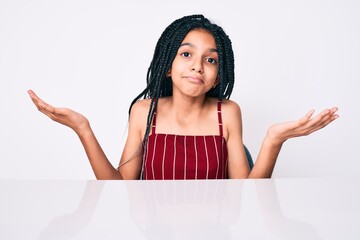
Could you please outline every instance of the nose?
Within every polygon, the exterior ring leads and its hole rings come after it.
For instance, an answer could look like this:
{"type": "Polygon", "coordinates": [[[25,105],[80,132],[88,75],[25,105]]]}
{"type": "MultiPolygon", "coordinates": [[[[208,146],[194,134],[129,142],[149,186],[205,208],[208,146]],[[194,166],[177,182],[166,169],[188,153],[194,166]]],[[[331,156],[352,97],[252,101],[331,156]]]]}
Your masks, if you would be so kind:
{"type": "Polygon", "coordinates": [[[194,61],[193,61],[191,70],[202,74],[203,72],[203,68],[202,59],[196,58],[198,59],[194,59],[194,61]]]}

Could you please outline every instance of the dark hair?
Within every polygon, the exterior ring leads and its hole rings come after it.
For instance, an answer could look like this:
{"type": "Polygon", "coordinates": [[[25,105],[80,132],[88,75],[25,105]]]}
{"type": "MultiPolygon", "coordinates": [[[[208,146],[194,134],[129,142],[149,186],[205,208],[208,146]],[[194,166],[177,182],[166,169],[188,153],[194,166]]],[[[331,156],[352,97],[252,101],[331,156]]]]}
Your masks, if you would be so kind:
{"type": "Polygon", "coordinates": [[[221,27],[211,22],[202,15],[190,15],[178,19],[173,22],[164,30],[157,43],[152,60],[147,73],[147,86],[132,102],[129,109],[129,114],[134,103],[141,98],[151,98],[151,102],[148,115],[146,132],[143,141],[145,142],[149,134],[152,120],[159,98],[172,95],[172,82],[167,79],[166,74],[171,67],[172,63],[183,40],[188,32],[194,29],[204,29],[209,31],[213,36],[215,40],[218,53],[218,57],[219,69],[218,74],[219,84],[214,88],[208,91],[206,95],[210,97],[216,97],[221,100],[225,98],[228,99],[231,95],[234,83],[234,59],[231,41],[221,27]]]}

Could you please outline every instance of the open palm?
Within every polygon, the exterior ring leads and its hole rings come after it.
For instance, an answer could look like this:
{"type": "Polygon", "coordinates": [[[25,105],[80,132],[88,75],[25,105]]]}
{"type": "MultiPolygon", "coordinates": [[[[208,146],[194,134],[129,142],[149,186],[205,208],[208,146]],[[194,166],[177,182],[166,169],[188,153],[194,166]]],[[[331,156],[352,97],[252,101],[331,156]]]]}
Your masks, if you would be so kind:
{"type": "Polygon", "coordinates": [[[326,126],[337,118],[339,117],[336,113],[338,109],[334,107],[330,109],[326,109],[314,117],[312,119],[313,113],[314,115],[314,110],[309,111],[305,116],[299,119],[299,120],[276,124],[270,127],[268,131],[269,136],[278,141],[283,142],[291,138],[309,135],[310,134],[326,126]]]}
{"type": "Polygon", "coordinates": [[[82,115],[79,113],[67,108],[60,108],[54,107],[51,105],[45,102],[36,95],[32,90],[28,90],[29,95],[34,103],[38,110],[47,116],[54,121],[69,127],[75,131],[77,134],[89,124],[87,119],[82,115]]]}

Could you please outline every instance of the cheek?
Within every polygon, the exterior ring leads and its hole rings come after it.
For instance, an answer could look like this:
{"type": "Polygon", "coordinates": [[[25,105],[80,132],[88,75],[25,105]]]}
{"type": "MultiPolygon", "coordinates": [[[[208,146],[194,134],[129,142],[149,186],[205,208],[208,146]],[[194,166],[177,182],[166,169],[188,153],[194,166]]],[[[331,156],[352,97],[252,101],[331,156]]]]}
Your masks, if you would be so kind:
{"type": "Polygon", "coordinates": [[[209,67],[207,73],[208,71],[208,75],[212,80],[213,78],[215,82],[218,77],[218,67],[211,66],[213,67],[209,67]]]}
{"type": "Polygon", "coordinates": [[[178,60],[176,59],[175,59],[172,64],[171,69],[172,74],[175,74],[180,72],[183,71],[184,67],[184,64],[180,64],[178,60]]]}

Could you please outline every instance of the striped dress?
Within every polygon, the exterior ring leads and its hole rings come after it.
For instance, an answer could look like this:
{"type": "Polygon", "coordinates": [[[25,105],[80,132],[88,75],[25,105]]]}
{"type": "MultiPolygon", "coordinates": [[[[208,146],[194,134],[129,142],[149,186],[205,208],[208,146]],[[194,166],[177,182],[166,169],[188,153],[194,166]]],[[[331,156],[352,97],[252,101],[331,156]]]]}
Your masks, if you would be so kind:
{"type": "Polygon", "coordinates": [[[177,179],[181,180],[188,179],[227,179],[227,163],[228,155],[226,142],[223,136],[222,120],[221,113],[221,101],[218,101],[217,108],[218,113],[219,135],[193,136],[186,135],[164,134],[156,134],[156,110],[153,119],[152,128],[144,149],[143,164],[141,175],[141,179],[150,180],[164,180],[177,179]]]}

